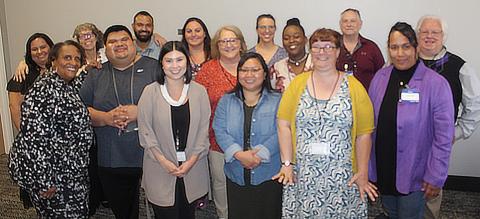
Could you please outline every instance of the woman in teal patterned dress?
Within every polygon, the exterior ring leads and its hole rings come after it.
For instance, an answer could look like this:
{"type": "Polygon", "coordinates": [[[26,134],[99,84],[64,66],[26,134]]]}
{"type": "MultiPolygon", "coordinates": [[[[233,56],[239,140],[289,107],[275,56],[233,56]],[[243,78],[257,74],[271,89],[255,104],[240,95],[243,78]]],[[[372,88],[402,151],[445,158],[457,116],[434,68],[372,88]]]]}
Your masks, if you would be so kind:
{"type": "Polygon", "coordinates": [[[284,189],[282,214],[284,218],[367,218],[367,205],[365,193],[373,200],[377,197],[376,187],[368,181],[368,163],[371,145],[371,134],[373,130],[373,109],[367,93],[359,81],[354,78],[336,70],[335,65],[339,52],[339,46],[340,34],[334,30],[326,29],[319,29],[313,33],[309,41],[312,55],[313,71],[302,74],[294,79],[283,95],[278,112],[278,128],[282,165],[281,171],[273,178],[286,185],[284,189]]]}

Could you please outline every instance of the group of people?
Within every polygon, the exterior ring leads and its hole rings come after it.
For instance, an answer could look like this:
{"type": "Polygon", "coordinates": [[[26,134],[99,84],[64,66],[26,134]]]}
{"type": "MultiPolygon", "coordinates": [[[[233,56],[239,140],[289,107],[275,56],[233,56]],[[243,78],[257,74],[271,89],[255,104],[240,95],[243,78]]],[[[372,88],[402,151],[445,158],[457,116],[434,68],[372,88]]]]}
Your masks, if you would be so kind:
{"type": "Polygon", "coordinates": [[[205,23],[199,18],[188,18],[183,27],[181,41],[167,41],[153,30],[153,17],[146,11],[137,12],[131,25],[135,35],[124,25],[111,25],[103,33],[92,23],[78,25],[71,40],[54,44],[46,34],[37,33],[28,38],[25,56],[8,86],[12,119],[19,132],[10,153],[9,166],[12,179],[21,187],[24,201],[31,201],[40,218],[87,218],[94,213],[99,200],[107,201],[116,218],[139,218],[139,190],[141,186],[156,218],[195,218],[195,209],[204,204],[210,190],[219,218],[367,218],[367,199],[380,199],[388,218],[439,218],[442,189],[447,176],[450,153],[454,141],[471,136],[480,119],[480,82],[476,74],[462,58],[447,51],[445,46],[446,26],[441,17],[425,16],[419,20],[416,31],[407,23],[399,22],[392,26],[388,36],[388,65],[376,44],[359,33],[363,22],[358,10],[349,8],[341,13],[339,24],[342,34],[332,29],[319,28],[308,37],[298,18],[289,19],[282,31],[282,47],[273,43],[277,27],[273,15],[263,14],[256,19],[257,44],[248,50],[243,34],[238,27],[231,25],[220,27],[211,38],[205,23]]]}

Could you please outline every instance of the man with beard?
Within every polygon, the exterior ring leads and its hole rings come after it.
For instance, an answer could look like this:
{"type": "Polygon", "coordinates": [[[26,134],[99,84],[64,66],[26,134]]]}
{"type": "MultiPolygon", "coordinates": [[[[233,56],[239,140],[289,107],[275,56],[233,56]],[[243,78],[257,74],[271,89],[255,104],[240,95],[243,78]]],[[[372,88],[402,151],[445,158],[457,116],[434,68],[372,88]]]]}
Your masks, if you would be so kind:
{"type": "MultiPolygon", "coordinates": [[[[469,63],[468,63],[460,57],[448,51],[444,44],[446,37],[446,24],[440,17],[429,15],[425,15],[419,21],[417,27],[417,32],[419,57],[426,65],[446,78],[449,83],[453,95],[453,99],[455,110],[455,117],[456,121],[455,128],[455,141],[469,138],[477,127],[480,121],[480,81],[476,73],[469,63]]],[[[425,214],[426,219],[434,218],[437,219],[440,215],[440,208],[442,197],[441,191],[438,196],[428,200],[426,205],[425,214]]]]}
{"type": "Polygon", "coordinates": [[[113,25],[106,30],[104,36],[105,50],[108,62],[102,64],[102,68],[96,68],[90,69],[81,88],[80,93],[82,99],[88,108],[98,147],[98,172],[101,184],[106,198],[116,218],[138,218],[139,210],[139,196],[140,180],[142,173],[143,150],[140,146],[137,129],[137,104],[145,86],[155,81],[159,65],[157,61],[148,57],[143,57],[136,53],[132,35],[126,26],[120,25],[113,25]]]}
{"type": "Polygon", "coordinates": [[[161,47],[161,45],[157,44],[154,39],[153,35],[154,25],[153,18],[151,14],[145,11],[139,11],[134,17],[134,21],[132,25],[136,39],[135,41],[137,53],[142,56],[146,56],[158,60],[161,47]]]}

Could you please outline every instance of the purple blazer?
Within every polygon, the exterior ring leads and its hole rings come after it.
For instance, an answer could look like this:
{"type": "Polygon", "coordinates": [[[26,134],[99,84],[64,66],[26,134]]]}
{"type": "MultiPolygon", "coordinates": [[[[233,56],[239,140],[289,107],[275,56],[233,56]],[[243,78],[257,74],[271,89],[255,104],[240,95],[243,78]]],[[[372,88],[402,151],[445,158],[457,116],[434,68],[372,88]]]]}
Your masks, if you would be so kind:
{"type": "MultiPolygon", "coordinates": [[[[445,181],[447,177],[449,161],[454,135],[454,109],[451,90],[447,81],[439,74],[425,66],[423,62],[419,62],[418,66],[413,76],[408,85],[411,88],[416,88],[420,93],[420,101],[417,103],[398,103],[397,114],[397,150],[396,173],[396,187],[399,192],[405,194],[416,191],[420,191],[423,181],[427,182],[437,187],[443,187],[445,181]]],[[[393,65],[380,69],[375,75],[369,89],[369,95],[373,104],[375,119],[375,125],[377,128],[378,116],[379,112],[393,67],[393,65]]],[[[382,147],[382,145],[375,145],[376,132],[374,132],[373,139],[373,144],[369,166],[369,179],[375,183],[377,179],[375,149],[377,147],[382,147]]]]}

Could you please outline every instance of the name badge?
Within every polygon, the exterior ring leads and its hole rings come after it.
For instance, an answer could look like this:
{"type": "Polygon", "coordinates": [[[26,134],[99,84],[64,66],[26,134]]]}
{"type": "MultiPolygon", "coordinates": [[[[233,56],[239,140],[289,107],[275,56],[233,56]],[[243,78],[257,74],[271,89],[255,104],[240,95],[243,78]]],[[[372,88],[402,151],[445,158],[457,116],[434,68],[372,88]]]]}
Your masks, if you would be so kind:
{"type": "Polygon", "coordinates": [[[328,143],[322,142],[315,142],[310,144],[310,154],[315,155],[329,155],[330,153],[330,146],[328,143]]]}
{"type": "Polygon", "coordinates": [[[398,101],[403,102],[414,103],[418,103],[420,99],[420,94],[418,90],[417,89],[413,89],[405,88],[401,90],[400,100],[398,101]]]}
{"type": "Polygon", "coordinates": [[[141,68],[136,70],[138,71],[136,72],[140,73],[144,71],[144,70],[145,69],[141,68]]]}
{"type": "Polygon", "coordinates": [[[183,151],[177,151],[176,153],[177,157],[177,161],[182,162],[186,161],[186,153],[183,151]]]}

